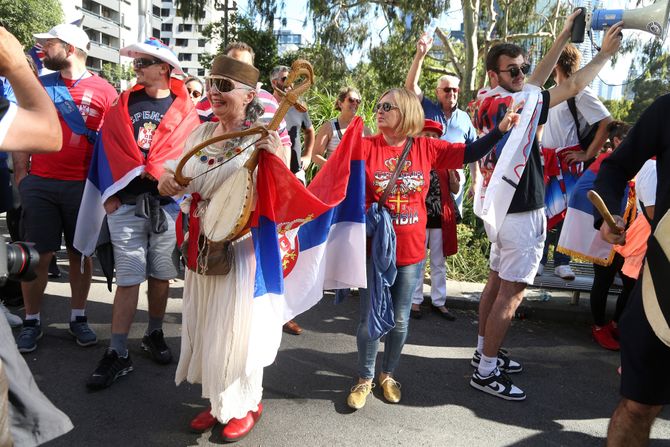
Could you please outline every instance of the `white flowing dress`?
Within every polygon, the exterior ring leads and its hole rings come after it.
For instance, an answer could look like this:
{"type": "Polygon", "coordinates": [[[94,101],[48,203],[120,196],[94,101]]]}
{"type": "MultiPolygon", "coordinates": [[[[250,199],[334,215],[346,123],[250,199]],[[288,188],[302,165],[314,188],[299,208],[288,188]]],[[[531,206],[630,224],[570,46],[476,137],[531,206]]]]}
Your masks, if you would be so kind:
{"type": "MultiPolygon", "coordinates": [[[[178,386],[184,379],[191,383],[202,383],[202,397],[210,399],[213,415],[224,424],[232,418],[242,418],[250,411],[256,411],[262,396],[262,383],[263,367],[256,367],[250,371],[246,369],[251,337],[255,264],[251,237],[247,236],[233,243],[234,251],[234,263],[229,275],[201,275],[187,269],[185,277],[182,314],[182,328],[181,351],[175,379],[178,386]]],[[[250,148],[229,162],[205,175],[192,180],[187,189],[189,193],[198,192],[202,199],[199,206],[199,213],[223,181],[242,166],[254,149],[250,148]]],[[[223,146],[223,142],[208,147],[186,162],[183,172],[186,177],[193,177],[211,168],[230,155],[232,145],[223,146]]],[[[218,123],[204,123],[196,129],[186,142],[185,152],[211,136],[218,123]]],[[[253,136],[237,142],[235,146],[244,147],[259,136],[253,136]]],[[[187,198],[181,206],[186,213],[191,202],[187,198]]]]}

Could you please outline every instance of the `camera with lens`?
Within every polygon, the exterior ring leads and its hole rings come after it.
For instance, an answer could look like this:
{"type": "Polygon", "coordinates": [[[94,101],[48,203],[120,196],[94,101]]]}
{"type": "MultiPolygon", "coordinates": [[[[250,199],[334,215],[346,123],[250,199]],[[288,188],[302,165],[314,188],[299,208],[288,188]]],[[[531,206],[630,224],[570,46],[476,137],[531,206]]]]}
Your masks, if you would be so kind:
{"type": "Polygon", "coordinates": [[[32,243],[24,242],[5,243],[4,237],[0,236],[0,285],[4,285],[7,279],[22,281],[29,281],[36,278],[35,270],[39,261],[39,255],[32,243]]]}

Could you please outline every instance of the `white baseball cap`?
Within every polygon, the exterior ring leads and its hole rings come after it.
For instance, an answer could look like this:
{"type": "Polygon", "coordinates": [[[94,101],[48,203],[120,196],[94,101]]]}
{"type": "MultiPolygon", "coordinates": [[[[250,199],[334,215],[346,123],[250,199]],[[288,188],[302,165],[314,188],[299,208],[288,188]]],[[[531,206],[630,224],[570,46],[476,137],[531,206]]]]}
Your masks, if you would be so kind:
{"type": "Polygon", "coordinates": [[[59,39],[68,44],[72,45],[88,54],[90,44],[90,40],[84,29],[72,24],[61,24],[54,27],[47,33],[33,34],[33,37],[40,43],[48,39],[59,39]]]}

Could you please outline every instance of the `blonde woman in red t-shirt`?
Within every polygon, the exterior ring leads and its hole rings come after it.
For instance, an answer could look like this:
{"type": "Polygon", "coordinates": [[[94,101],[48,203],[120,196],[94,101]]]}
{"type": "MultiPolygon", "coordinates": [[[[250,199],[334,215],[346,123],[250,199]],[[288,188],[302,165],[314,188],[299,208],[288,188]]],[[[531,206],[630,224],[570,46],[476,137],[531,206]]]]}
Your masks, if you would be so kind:
{"type": "MultiPolygon", "coordinates": [[[[389,211],[396,236],[396,258],[397,276],[389,289],[394,311],[394,327],[387,333],[379,382],[386,400],[392,404],[401,400],[400,384],[393,378],[393,373],[399,362],[401,352],[407,336],[412,294],[419,279],[425,247],[425,231],[427,216],[425,201],[428,190],[430,169],[455,169],[481,158],[519,121],[518,107],[510,107],[496,130],[468,145],[421,137],[414,138],[410,151],[384,205],[389,211]]],[[[404,89],[397,88],[385,92],[375,107],[379,134],[363,138],[366,173],[366,209],[378,201],[389,183],[408,138],[418,135],[423,130],[424,116],[421,105],[415,94],[404,89]]],[[[360,289],[361,314],[357,334],[358,356],[358,383],[351,389],[347,403],[353,409],[362,408],[374,384],[375,362],[380,338],[372,338],[368,327],[371,316],[371,302],[380,297],[370,297],[368,289],[360,289]]],[[[367,268],[368,284],[374,281],[372,263],[368,258],[367,268]]]]}

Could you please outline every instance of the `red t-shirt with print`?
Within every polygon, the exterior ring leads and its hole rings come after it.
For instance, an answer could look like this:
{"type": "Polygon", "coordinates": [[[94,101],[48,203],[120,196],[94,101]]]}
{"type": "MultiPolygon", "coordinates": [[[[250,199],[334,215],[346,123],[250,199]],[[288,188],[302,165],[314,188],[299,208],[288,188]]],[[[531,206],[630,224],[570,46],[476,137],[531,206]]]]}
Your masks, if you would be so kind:
{"type": "MultiPolygon", "coordinates": [[[[390,211],[397,239],[396,264],[401,267],[422,261],[425,256],[425,233],[427,214],[425,202],[430,183],[430,169],[453,169],[462,168],[465,148],[465,143],[451,143],[437,139],[416,137],[400,175],[385,204],[390,211]]],[[[379,135],[363,138],[366,173],[366,209],[379,200],[395,169],[404,146],[396,147],[387,145],[383,136],[379,135]]]]}
{"type": "MultiPolygon", "coordinates": [[[[74,133],[68,126],[59,113],[59,118],[62,130],[63,145],[59,152],[44,154],[33,154],[31,161],[31,174],[43,177],[62,180],[85,180],[88,174],[89,165],[92,157],[93,145],[88,141],[87,136],[74,133]]],[[[60,78],[61,82],[67,87],[84,120],[87,127],[92,130],[98,131],[102,126],[104,115],[118,95],[114,87],[105,80],[94,74],[81,80],[60,78]]]]}

